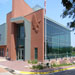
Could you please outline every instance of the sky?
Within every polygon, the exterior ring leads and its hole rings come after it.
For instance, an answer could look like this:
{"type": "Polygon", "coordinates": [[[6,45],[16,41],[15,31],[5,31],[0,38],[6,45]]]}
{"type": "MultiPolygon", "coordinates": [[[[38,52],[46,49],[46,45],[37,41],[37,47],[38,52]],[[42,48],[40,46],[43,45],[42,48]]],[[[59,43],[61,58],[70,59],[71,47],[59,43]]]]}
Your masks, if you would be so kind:
{"type": "MultiPolygon", "coordinates": [[[[64,19],[61,17],[60,16],[62,13],[64,9],[63,5],[61,4],[61,0],[47,0],[46,9],[46,15],[50,18],[56,21],[61,24],[64,24],[62,25],[67,26],[67,22],[71,21],[73,20],[68,18],[68,17],[64,19]]],[[[9,13],[12,9],[12,0],[0,0],[0,24],[7,22],[6,21],[6,14],[9,13]]],[[[44,8],[44,0],[24,0],[30,7],[34,7],[35,5],[39,5],[44,8]]],[[[75,48],[75,37],[74,32],[71,32],[71,46],[74,46],[75,48]]]]}

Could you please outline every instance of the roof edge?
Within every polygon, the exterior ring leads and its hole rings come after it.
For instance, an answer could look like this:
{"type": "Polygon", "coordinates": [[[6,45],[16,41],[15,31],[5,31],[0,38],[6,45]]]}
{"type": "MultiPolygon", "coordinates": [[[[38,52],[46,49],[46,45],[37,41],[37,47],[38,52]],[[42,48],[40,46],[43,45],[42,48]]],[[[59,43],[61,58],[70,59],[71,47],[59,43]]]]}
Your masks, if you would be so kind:
{"type": "Polygon", "coordinates": [[[8,23],[4,23],[0,24],[0,26],[3,25],[4,25],[8,23]]]}
{"type": "Polygon", "coordinates": [[[62,24],[61,24],[50,18],[46,16],[45,17],[45,18],[53,22],[58,25],[63,27],[68,30],[71,31],[70,29],[66,27],[62,24]]]}

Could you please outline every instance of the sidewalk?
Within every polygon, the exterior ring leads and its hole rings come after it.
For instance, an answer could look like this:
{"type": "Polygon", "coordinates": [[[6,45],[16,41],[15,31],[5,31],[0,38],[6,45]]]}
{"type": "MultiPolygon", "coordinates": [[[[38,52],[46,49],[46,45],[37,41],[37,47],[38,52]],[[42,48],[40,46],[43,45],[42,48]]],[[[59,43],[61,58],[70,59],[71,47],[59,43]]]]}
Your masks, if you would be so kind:
{"type": "Polygon", "coordinates": [[[9,61],[4,59],[6,58],[0,58],[0,75],[10,75],[14,74],[12,75],[17,74],[17,75],[20,74],[26,75],[25,74],[27,75],[28,74],[32,75],[30,74],[40,74],[41,71],[41,74],[44,74],[42,75],[56,72],[63,71],[73,69],[75,69],[75,65],[67,66],[55,68],[51,68],[40,70],[34,70],[29,68],[31,65],[27,63],[29,62],[25,61],[9,61]],[[10,72],[10,73],[9,74],[9,72],[10,72]],[[11,73],[13,74],[10,74],[11,73]]]}
{"type": "MultiPolygon", "coordinates": [[[[0,68],[0,75],[34,75],[37,74],[37,75],[39,74],[40,75],[42,74],[42,75],[52,74],[52,73],[60,72],[60,71],[72,70],[72,69],[75,69],[75,65],[72,65],[72,66],[67,66],[62,68],[62,67],[59,67],[59,68],[50,68],[50,69],[44,69],[44,70],[40,70],[40,71],[29,71],[27,72],[27,71],[18,71],[18,70],[12,70],[13,69],[5,68],[3,69],[3,68],[0,68]],[[12,73],[12,74],[9,74],[12,73]],[[6,70],[8,70],[6,71],[6,70]],[[11,72],[9,73],[9,72],[11,72]],[[9,71],[9,72],[8,71],[9,71]]],[[[2,67],[3,67],[3,66],[2,67]]]]}
{"type": "MultiPolygon", "coordinates": [[[[3,62],[4,61],[0,62],[0,67],[4,68],[6,73],[9,73],[8,72],[8,71],[13,74],[18,74],[16,75],[21,74],[26,75],[24,74],[28,75],[26,74],[30,75],[35,74],[40,74],[40,73],[44,75],[45,74],[53,73],[56,72],[68,70],[75,69],[75,65],[67,66],[55,68],[51,68],[40,70],[33,70],[27,67],[24,66],[28,66],[28,63],[23,61],[5,61],[3,62]],[[7,70],[7,71],[6,72],[6,70],[7,70]]],[[[4,75],[6,75],[5,73],[4,75]]],[[[11,75],[10,73],[9,75],[11,75]]],[[[0,73],[0,75],[1,75],[1,74],[0,73]]],[[[2,73],[2,75],[3,75],[3,74],[2,73]]],[[[9,74],[7,74],[7,75],[8,75],[9,74]]]]}
{"type": "Polygon", "coordinates": [[[8,72],[8,71],[2,68],[0,68],[0,75],[12,75],[12,74],[8,72]]]}

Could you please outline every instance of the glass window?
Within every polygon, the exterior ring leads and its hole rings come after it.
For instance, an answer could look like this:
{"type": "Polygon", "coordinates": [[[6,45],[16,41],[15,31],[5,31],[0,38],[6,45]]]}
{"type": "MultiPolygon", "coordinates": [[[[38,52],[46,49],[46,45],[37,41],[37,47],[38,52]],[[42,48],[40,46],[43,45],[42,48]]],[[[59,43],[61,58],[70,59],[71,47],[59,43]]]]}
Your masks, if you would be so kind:
{"type": "Polygon", "coordinates": [[[35,59],[38,59],[38,48],[35,48],[35,59]]]}
{"type": "Polygon", "coordinates": [[[20,39],[24,39],[24,26],[20,26],[20,39]]]}
{"type": "Polygon", "coordinates": [[[4,48],[2,48],[2,56],[4,56],[4,48]]]}
{"type": "Polygon", "coordinates": [[[1,47],[0,49],[0,57],[1,55],[1,47]]]}
{"type": "MultiPolygon", "coordinates": [[[[47,23],[46,21],[47,25],[46,24],[47,28],[46,26],[47,30],[46,28],[47,32],[47,55],[49,57],[48,55],[53,54],[57,54],[68,53],[66,52],[70,53],[72,51],[69,50],[70,48],[69,49],[70,45],[70,31],[63,27],[47,19],[47,23]]],[[[45,35],[44,36],[45,38],[45,35]]]]}
{"type": "Polygon", "coordinates": [[[0,42],[1,40],[1,33],[0,35],[0,42]]]}

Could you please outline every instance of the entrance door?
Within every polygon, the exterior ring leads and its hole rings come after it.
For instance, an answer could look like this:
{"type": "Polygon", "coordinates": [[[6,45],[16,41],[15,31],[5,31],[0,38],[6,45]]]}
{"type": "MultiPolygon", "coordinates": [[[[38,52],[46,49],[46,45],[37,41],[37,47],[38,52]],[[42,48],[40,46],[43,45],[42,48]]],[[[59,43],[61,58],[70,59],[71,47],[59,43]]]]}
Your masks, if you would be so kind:
{"type": "Polygon", "coordinates": [[[24,60],[24,48],[19,48],[18,51],[18,60],[24,60]]]}

